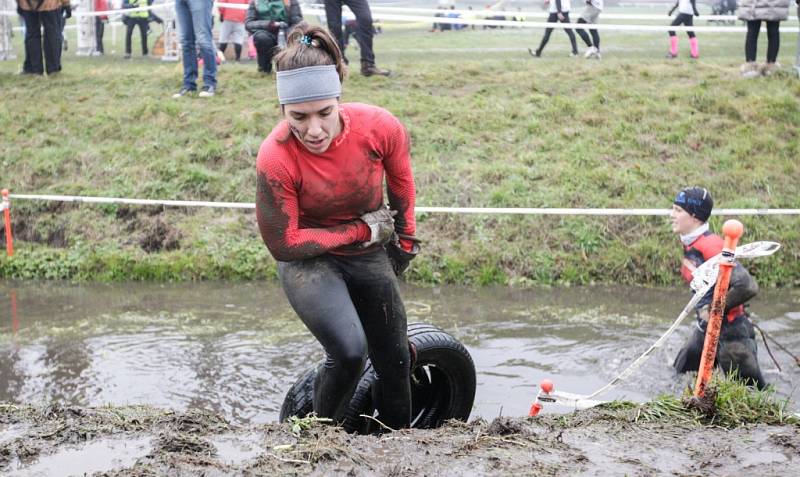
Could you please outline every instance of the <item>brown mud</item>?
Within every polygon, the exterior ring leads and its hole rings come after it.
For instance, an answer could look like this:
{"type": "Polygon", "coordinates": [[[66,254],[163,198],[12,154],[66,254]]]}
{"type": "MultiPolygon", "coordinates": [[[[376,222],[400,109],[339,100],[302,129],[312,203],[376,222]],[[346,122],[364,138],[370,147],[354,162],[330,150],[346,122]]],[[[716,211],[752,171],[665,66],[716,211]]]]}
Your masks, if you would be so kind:
{"type": "Polygon", "coordinates": [[[197,410],[182,413],[140,406],[89,408],[53,406],[39,407],[0,404],[0,473],[14,475],[91,475],[116,476],[181,475],[471,475],[739,475],[753,471],[759,475],[792,475],[800,464],[800,427],[796,423],[779,425],[755,424],[728,428],[666,418],[642,420],[640,405],[613,405],[565,415],[547,415],[534,418],[499,417],[491,421],[454,422],[434,430],[407,430],[376,436],[356,436],[311,420],[300,425],[280,424],[232,426],[217,414],[197,410]]]}

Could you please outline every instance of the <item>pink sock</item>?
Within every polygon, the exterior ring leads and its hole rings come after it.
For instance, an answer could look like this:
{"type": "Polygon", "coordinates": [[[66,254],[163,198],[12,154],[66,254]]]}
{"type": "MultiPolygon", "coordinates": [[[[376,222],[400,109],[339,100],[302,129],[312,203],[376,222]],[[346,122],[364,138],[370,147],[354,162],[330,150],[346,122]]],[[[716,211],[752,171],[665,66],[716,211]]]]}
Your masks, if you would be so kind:
{"type": "Polygon", "coordinates": [[[694,58],[698,58],[699,56],[699,52],[698,41],[697,37],[689,38],[691,56],[694,58]]]}
{"type": "Polygon", "coordinates": [[[677,36],[670,36],[670,54],[674,56],[677,56],[678,52],[678,40],[677,36]]]}

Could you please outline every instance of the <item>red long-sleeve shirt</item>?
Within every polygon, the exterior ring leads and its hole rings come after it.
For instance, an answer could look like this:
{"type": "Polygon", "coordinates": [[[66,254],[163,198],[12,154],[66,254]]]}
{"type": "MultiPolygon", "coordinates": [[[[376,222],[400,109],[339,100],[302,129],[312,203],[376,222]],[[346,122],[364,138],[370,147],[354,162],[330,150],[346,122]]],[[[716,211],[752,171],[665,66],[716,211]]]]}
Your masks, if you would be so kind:
{"type": "MultiPolygon", "coordinates": [[[[366,212],[376,210],[384,203],[383,186],[385,175],[389,207],[398,212],[395,218],[395,231],[413,236],[416,228],[414,215],[415,189],[410,161],[408,134],[400,121],[383,108],[357,103],[340,104],[339,111],[343,129],[323,154],[310,153],[291,133],[286,120],[279,123],[261,145],[257,160],[256,214],[262,238],[274,258],[281,261],[303,260],[328,252],[340,255],[355,255],[370,252],[379,245],[360,249],[359,244],[370,239],[370,228],[358,218],[366,212]]],[[[401,242],[405,249],[410,249],[411,242],[401,242]]]]}

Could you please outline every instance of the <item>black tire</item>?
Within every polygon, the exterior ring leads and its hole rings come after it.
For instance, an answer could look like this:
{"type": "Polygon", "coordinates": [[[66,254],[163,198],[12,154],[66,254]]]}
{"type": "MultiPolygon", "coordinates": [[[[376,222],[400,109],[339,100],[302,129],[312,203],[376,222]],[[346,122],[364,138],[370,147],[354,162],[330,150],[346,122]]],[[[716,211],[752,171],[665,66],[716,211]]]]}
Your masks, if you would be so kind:
{"type": "Polygon", "coordinates": [[[290,388],[287,392],[282,405],[279,415],[279,422],[283,422],[287,420],[292,416],[296,416],[301,418],[305,417],[313,412],[313,394],[315,380],[318,372],[318,366],[313,366],[304,372],[300,377],[290,388]]]}
{"type": "MultiPolygon", "coordinates": [[[[422,323],[411,323],[408,328],[408,339],[416,349],[416,359],[411,373],[412,397],[412,415],[411,428],[433,428],[441,426],[448,419],[468,420],[474,400],[476,384],[474,363],[466,348],[452,336],[435,326],[422,323]]],[[[360,417],[366,415],[381,419],[375,412],[373,390],[377,378],[371,363],[368,359],[341,426],[348,432],[367,434],[375,432],[379,427],[376,420],[360,417]]],[[[313,385],[318,367],[315,366],[304,373],[287,393],[280,415],[281,422],[292,415],[305,416],[313,410],[313,385]]]]}

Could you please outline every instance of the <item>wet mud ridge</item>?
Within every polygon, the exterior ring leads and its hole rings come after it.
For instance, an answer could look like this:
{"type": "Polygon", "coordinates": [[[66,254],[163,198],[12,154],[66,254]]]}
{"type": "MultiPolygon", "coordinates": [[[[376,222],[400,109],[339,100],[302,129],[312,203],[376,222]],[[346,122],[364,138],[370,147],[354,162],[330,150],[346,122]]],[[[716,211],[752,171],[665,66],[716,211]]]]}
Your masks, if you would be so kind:
{"type": "Polygon", "coordinates": [[[232,426],[213,413],[194,411],[179,413],[146,407],[113,407],[95,408],[18,406],[0,403],[0,473],[11,475],[91,475],[114,476],[181,475],[505,475],[732,475],[752,471],[760,475],[792,475],[800,465],[800,425],[794,422],[787,424],[751,424],[732,428],[704,425],[650,413],[648,420],[640,419],[642,411],[635,406],[619,406],[534,418],[498,418],[492,421],[452,422],[439,429],[399,431],[378,436],[355,436],[310,419],[292,424],[273,424],[245,427],[232,426]]]}

